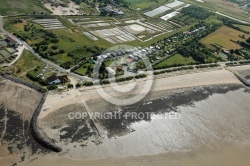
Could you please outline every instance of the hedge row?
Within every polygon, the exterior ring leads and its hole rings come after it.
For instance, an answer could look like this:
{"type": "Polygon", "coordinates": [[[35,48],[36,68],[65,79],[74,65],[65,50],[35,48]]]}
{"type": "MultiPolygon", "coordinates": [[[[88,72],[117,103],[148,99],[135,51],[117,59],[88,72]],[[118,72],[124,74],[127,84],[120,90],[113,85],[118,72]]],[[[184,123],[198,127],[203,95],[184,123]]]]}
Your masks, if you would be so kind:
{"type": "Polygon", "coordinates": [[[217,67],[221,65],[217,64],[207,64],[205,65],[196,65],[195,67],[193,66],[185,66],[171,69],[163,70],[154,72],[154,75],[158,75],[161,74],[174,72],[176,71],[189,70],[197,68],[197,69],[204,68],[213,67],[217,67]]]}
{"type": "Polygon", "coordinates": [[[154,72],[154,75],[157,75],[167,73],[178,71],[187,70],[195,69],[194,68],[193,66],[184,66],[186,67],[182,67],[171,69],[163,70],[154,72]]]}

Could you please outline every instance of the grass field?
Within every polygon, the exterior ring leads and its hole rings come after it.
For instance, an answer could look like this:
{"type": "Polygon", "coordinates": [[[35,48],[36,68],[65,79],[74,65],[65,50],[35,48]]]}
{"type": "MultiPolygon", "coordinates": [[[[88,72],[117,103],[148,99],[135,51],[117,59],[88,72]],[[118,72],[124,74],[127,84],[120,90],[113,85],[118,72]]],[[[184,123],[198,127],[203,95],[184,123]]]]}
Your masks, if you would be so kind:
{"type": "Polygon", "coordinates": [[[229,0],[203,0],[204,2],[202,3],[195,0],[183,0],[184,2],[192,4],[205,8],[214,12],[218,11],[222,13],[230,16],[233,17],[246,21],[250,22],[250,18],[249,20],[250,14],[248,13],[246,13],[238,7],[236,3],[229,2],[229,0]]]}
{"type": "Polygon", "coordinates": [[[156,1],[148,0],[123,0],[126,2],[130,3],[131,5],[130,7],[133,9],[141,8],[142,10],[147,9],[153,9],[160,5],[166,5],[164,4],[172,2],[175,0],[160,0],[156,1]]]}
{"type": "Polygon", "coordinates": [[[250,26],[244,25],[234,25],[236,26],[245,31],[246,31],[250,32],[250,26]]]}
{"type": "Polygon", "coordinates": [[[44,12],[48,13],[48,12],[39,1],[40,0],[0,0],[0,15],[8,15],[25,14],[32,14],[34,12],[39,13],[44,12]]]}
{"type": "Polygon", "coordinates": [[[170,66],[175,65],[188,65],[196,62],[192,57],[186,58],[179,54],[176,54],[174,55],[169,58],[168,58],[155,66],[156,67],[170,66]]]}
{"type": "MultiPolygon", "coordinates": [[[[25,80],[32,82],[37,85],[40,86],[38,83],[31,80],[27,77],[27,74],[30,74],[34,76],[35,77],[37,77],[46,65],[46,64],[39,59],[34,56],[30,51],[26,50],[25,49],[21,57],[16,64],[6,70],[11,70],[13,74],[13,76],[18,77],[25,80]]],[[[54,69],[50,69],[45,71],[44,77],[46,78],[53,75],[56,71],[54,69]]]]}
{"type": "Polygon", "coordinates": [[[71,62],[71,67],[79,62],[82,58],[86,58],[91,57],[93,53],[88,49],[92,49],[97,46],[100,48],[108,48],[112,46],[112,44],[100,38],[98,41],[93,41],[86,36],[80,31],[74,32],[71,28],[67,29],[44,31],[41,26],[33,22],[32,23],[32,18],[24,18],[25,22],[16,22],[14,18],[9,19],[5,19],[5,28],[9,31],[18,34],[22,38],[30,45],[36,48],[35,44],[38,44],[44,41],[44,39],[51,40],[52,38],[48,38],[48,33],[53,33],[58,40],[58,42],[48,42],[45,44],[39,44],[42,45],[46,45],[46,49],[41,49],[38,51],[41,55],[47,53],[47,58],[55,62],[60,65],[61,65],[67,62],[71,62]],[[57,47],[54,49],[50,49],[55,46],[57,47]],[[59,52],[60,49],[63,52],[59,52]],[[67,53],[71,55],[69,57],[67,53]],[[51,53],[55,52],[55,54],[51,53]]]}
{"type": "Polygon", "coordinates": [[[213,49],[214,47],[210,44],[215,44],[224,48],[229,49],[240,49],[241,47],[241,46],[234,42],[230,41],[231,40],[238,41],[242,41],[246,40],[238,36],[240,35],[245,35],[246,38],[250,37],[250,35],[245,34],[241,32],[225,26],[224,26],[220,28],[206,37],[201,40],[200,42],[208,47],[213,49]]]}
{"type": "Polygon", "coordinates": [[[27,75],[23,73],[25,73],[35,68],[35,67],[39,67],[42,71],[42,69],[46,64],[40,60],[35,57],[30,51],[24,50],[24,51],[21,57],[15,65],[14,64],[13,71],[13,75],[16,76],[25,76],[27,75]]]}

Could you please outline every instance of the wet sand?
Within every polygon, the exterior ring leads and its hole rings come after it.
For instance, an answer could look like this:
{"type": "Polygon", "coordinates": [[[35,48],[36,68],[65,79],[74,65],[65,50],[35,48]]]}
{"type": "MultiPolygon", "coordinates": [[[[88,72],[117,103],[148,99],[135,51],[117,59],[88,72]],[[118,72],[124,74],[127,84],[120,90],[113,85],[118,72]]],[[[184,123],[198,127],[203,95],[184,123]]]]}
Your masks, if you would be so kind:
{"type": "Polygon", "coordinates": [[[250,146],[245,146],[235,144],[231,144],[223,142],[219,142],[207,145],[199,147],[189,151],[180,152],[171,152],[155,155],[150,156],[134,157],[130,157],[115,159],[90,160],[75,160],[71,158],[62,157],[54,156],[45,156],[38,159],[30,163],[24,164],[26,166],[34,166],[32,165],[41,166],[45,165],[50,166],[54,165],[69,166],[80,166],[84,165],[103,166],[136,166],[140,165],[147,166],[199,166],[212,166],[210,165],[217,166],[234,166],[238,165],[243,166],[248,166],[250,162],[250,146]]]}
{"type": "MultiPolygon", "coordinates": [[[[50,107],[42,117],[40,122],[43,126],[43,130],[48,132],[48,137],[55,138],[53,132],[49,127],[52,123],[48,123],[50,118],[46,114],[52,116],[60,115],[63,120],[64,111],[84,111],[83,107],[76,110],[72,109],[75,104],[80,105],[79,99],[85,99],[93,112],[103,112],[113,110],[121,110],[125,112],[131,110],[141,112],[144,110],[150,110],[157,115],[161,115],[161,113],[173,111],[181,113],[181,118],[177,120],[163,119],[128,120],[114,121],[116,122],[98,120],[107,135],[101,138],[95,135],[84,141],[80,138],[72,140],[68,129],[68,140],[66,137],[57,144],[65,150],[61,157],[44,156],[48,164],[59,162],[62,165],[79,165],[83,164],[94,165],[171,165],[233,165],[240,165],[247,166],[249,162],[250,132],[249,128],[250,124],[250,102],[249,104],[250,95],[249,91],[230,71],[224,70],[215,70],[215,71],[192,73],[184,75],[174,75],[156,79],[152,90],[143,101],[132,106],[116,108],[98,97],[97,93],[92,93],[95,89],[90,88],[86,90],[78,92],[78,96],[72,97],[69,103],[64,103],[60,105],[53,101],[46,103],[50,107]],[[92,142],[97,138],[101,143],[92,142]]],[[[57,135],[60,135],[60,131],[67,126],[75,135],[77,128],[72,127],[69,120],[64,125],[58,126],[57,135]]],[[[42,164],[41,159],[31,162],[37,165],[42,164]]],[[[107,85],[107,91],[114,93],[107,85]]]]}

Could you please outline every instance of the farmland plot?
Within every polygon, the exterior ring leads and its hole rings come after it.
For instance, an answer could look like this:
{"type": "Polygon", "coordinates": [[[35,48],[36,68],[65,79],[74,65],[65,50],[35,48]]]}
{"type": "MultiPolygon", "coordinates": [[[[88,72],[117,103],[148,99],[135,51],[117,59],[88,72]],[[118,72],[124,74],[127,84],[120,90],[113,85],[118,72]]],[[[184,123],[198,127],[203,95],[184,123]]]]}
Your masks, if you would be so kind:
{"type": "Polygon", "coordinates": [[[216,45],[220,47],[222,47],[228,49],[238,49],[242,48],[240,45],[233,41],[243,41],[245,40],[238,36],[241,35],[239,36],[245,35],[247,39],[250,35],[247,35],[241,32],[225,26],[222,27],[209,35],[201,40],[201,44],[202,43],[207,46],[211,48],[215,48],[211,45],[216,45]]]}
{"type": "Polygon", "coordinates": [[[57,19],[38,19],[36,20],[32,20],[35,22],[39,24],[45,29],[49,30],[56,29],[62,29],[66,27],[64,26],[63,26],[61,22],[57,19]]]}

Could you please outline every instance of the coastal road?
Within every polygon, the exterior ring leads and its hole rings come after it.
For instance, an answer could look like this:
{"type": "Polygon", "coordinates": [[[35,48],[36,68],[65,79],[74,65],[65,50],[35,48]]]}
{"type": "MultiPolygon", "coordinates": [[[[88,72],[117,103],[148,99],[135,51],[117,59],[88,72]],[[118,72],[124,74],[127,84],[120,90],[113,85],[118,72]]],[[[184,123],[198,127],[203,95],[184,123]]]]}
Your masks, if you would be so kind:
{"type": "Polygon", "coordinates": [[[31,47],[24,41],[23,41],[7,31],[3,28],[3,18],[4,17],[0,16],[0,30],[7,35],[8,35],[13,38],[20,44],[24,46],[25,46],[25,48],[35,55],[38,58],[42,61],[55,69],[60,72],[66,73],[71,76],[81,80],[84,81],[92,81],[92,78],[87,77],[85,76],[81,76],[63,68],[52,62],[46,59],[42,58],[39,54],[34,51],[32,47],[31,47]]]}

